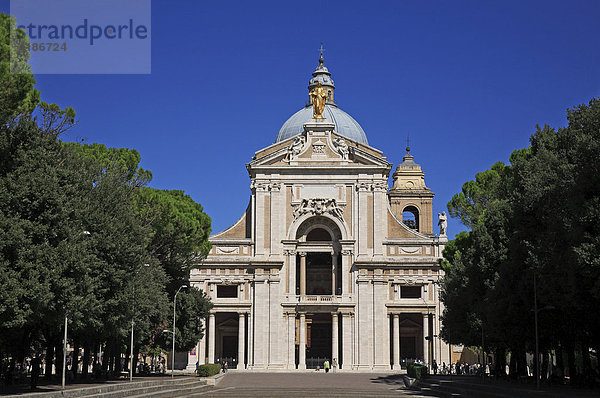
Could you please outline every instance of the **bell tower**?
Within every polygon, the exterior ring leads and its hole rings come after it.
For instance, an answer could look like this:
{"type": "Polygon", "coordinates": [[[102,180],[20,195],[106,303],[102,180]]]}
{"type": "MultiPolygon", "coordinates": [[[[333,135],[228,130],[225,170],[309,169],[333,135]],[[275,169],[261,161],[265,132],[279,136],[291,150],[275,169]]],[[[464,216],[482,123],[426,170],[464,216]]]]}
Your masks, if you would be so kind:
{"type": "MultiPolygon", "coordinates": [[[[330,105],[334,105],[334,92],[335,88],[333,79],[331,78],[331,74],[328,70],[324,65],[324,61],[323,54],[324,50],[322,44],[320,50],[319,64],[315,70],[312,74],[312,78],[309,82],[308,89],[310,93],[320,82],[323,88],[328,95],[326,102],[326,104],[330,105]]],[[[310,96],[309,98],[309,105],[310,103],[310,96]]]]}
{"type": "Polygon", "coordinates": [[[435,194],[425,185],[424,174],[419,164],[414,162],[414,158],[410,153],[410,147],[407,145],[405,155],[402,163],[398,165],[393,175],[393,187],[389,190],[388,195],[393,214],[404,224],[415,231],[428,235],[432,235],[432,201],[435,194]]]}

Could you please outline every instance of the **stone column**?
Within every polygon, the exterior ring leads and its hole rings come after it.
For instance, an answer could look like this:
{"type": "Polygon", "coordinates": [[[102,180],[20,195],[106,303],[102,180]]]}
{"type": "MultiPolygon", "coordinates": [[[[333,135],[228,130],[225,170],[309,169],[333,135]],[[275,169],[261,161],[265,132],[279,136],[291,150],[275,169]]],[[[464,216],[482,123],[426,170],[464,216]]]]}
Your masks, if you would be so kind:
{"type": "Polygon", "coordinates": [[[244,356],[245,352],[245,313],[239,313],[238,339],[238,369],[245,369],[245,360],[244,356]]]}
{"type": "Polygon", "coordinates": [[[300,318],[299,323],[300,321],[299,340],[299,360],[298,369],[306,369],[306,317],[305,313],[300,313],[300,318]]]}
{"type": "Polygon", "coordinates": [[[306,257],[307,253],[305,252],[301,252],[299,253],[300,257],[300,295],[306,295],[306,257]]]}
{"type": "Polygon", "coordinates": [[[394,348],[393,357],[393,370],[401,370],[400,363],[400,333],[399,314],[393,314],[393,350],[394,348]]]}
{"type": "Polygon", "coordinates": [[[215,335],[216,331],[215,318],[215,313],[210,313],[209,316],[209,334],[208,339],[209,337],[208,358],[208,363],[215,363],[215,341],[216,337],[215,335]]]}
{"type": "Polygon", "coordinates": [[[429,367],[429,341],[425,339],[429,334],[429,315],[427,314],[423,314],[423,359],[425,364],[429,367]]]}
{"type": "Polygon", "coordinates": [[[351,313],[342,313],[342,333],[343,369],[346,370],[351,370],[353,362],[353,342],[352,335],[353,321],[351,313]]]}
{"type": "Polygon", "coordinates": [[[252,364],[253,366],[253,349],[254,345],[253,326],[253,321],[252,312],[251,310],[248,314],[248,355],[247,353],[248,359],[248,367],[249,369],[252,364]]]}
{"type": "Polygon", "coordinates": [[[286,315],[288,315],[288,366],[287,364],[288,369],[296,369],[295,362],[295,329],[296,323],[295,312],[290,312],[286,315]]]}
{"type": "Polygon", "coordinates": [[[338,333],[338,314],[339,313],[335,312],[333,313],[332,314],[332,356],[331,361],[332,363],[335,358],[337,361],[339,365],[339,356],[338,333]]]}
{"type": "Polygon", "coordinates": [[[336,295],[337,294],[336,289],[336,282],[337,266],[336,261],[337,257],[335,253],[333,253],[332,256],[332,295],[336,295]]]}

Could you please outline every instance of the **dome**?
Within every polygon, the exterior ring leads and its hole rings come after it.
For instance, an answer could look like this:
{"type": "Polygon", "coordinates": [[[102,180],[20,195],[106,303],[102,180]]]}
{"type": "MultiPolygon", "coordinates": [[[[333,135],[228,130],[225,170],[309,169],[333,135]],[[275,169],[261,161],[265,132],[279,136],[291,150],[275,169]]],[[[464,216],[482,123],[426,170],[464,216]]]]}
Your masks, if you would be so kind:
{"type": "MultiPolygon", "coordinates": [[[[368,145],[366,134],[356,120],[355,120],[348,114],[334,105],[327,104],[323,113],[323,117],[329,120],[335,124],[335,131],[345,137],[362,144],[368,145]]],[[[313,118],[312,104],[300,110],[290,117],[282,126],[276,138],[276,142],[280,142],[297,135],[303,132],[303,125],[313,118]]]]}
{"type": "MultiPolygon", "coordinates": [[[[308,85],[309,92],[313,90],[319,83],[327,90],[328,96],[323,114],[323,118],[327,119],[335,124],[335,132],[347,138],[368,146],[368,142],[365,133],[357,121],[345,112],[338,108],[334,101],[334,94],[335,88],[333,80],[330,73],[324,64],[323,51],[321,46],[321,53],[318,61],[319,63],[312,75],[313,76],[308,85]]],[[[301,134],[304,130],[303,125],[313,118],[313,109],[311,103],[304,108],[295,113],[284,123],[279,132],[275,142],[280,142],[297,135],[301,134]]]]}

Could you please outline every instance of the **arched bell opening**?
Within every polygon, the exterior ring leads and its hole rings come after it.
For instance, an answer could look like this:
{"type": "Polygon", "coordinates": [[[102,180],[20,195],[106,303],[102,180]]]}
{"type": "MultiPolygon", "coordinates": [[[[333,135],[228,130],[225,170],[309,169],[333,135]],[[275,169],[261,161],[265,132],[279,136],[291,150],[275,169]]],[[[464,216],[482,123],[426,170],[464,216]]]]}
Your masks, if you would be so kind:
{"type": "Polygon", "coordinates": [[[419,231],[419,211],[416,207],[411,205],[404,208],[402,214],[402,222],[409,228],[414,230],[419,231]]]}

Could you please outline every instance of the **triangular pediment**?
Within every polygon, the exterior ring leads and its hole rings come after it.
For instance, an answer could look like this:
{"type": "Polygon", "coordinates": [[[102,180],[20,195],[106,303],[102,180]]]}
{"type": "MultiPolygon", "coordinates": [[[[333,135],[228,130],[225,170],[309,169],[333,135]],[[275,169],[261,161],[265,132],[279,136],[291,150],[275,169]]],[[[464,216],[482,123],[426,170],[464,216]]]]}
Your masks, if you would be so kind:
{"type": "Polygon", "coordinates": [[[357,143],[332,131],[319,134],[315,133],[304,133],[273,145],[257,152],[253,160],[247,165],[248,169],[267,166],[288,167],[323,166],[364,166],[390,168],[391,166],[380,151],[363,144],[357,143]]]}

